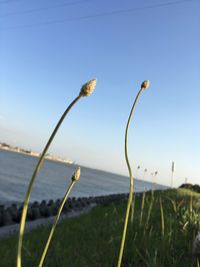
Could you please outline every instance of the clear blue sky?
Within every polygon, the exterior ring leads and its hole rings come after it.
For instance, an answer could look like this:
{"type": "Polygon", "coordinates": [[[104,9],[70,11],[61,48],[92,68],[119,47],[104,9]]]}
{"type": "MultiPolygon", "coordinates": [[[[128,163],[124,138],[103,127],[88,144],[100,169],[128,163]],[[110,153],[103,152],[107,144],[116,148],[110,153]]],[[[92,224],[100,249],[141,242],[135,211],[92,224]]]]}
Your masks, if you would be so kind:
{"type": "Polygon", "coordinates": [[[0,0],[0,142],[6,142],[34,150],[41,151],[60,116],[70,102],[79,92],[81,85],[89,79],[96,77],[98,82],[93,95],[80,101],[65,121],[51,147],[50,152],[73,160],[83,165],[128,175],[124,157],[124,130],[132,103],[142,81],[148,78],[151,82],[151,87],[143,93],[139,100],[129,132],[129,155],[134,175],[137,165],[142,166],[138,176],[151,181],[151,172],[158,170],[157,182],[170,185],[171,163],[175,161],[174,185],[180,185],[187,178],[189,182],[200,183],[200,107],[199,103],[200,95],[199,77],[200,71],[200,0],[181,1],[159,0],[114,1],[96,0],[56,1],[48,0],[0,0]],[[146,167],[148,171],[145,177],[143,171],[146,167]]]}

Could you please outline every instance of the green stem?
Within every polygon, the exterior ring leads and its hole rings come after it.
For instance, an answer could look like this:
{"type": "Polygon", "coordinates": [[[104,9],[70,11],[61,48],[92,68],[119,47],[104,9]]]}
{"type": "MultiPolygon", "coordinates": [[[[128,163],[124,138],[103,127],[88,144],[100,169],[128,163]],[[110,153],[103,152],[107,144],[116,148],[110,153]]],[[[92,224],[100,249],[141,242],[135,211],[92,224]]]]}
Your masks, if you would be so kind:
{"type": "Polygon", "coordinates": [[[50,145],[54,138],[54,137],[63,121],[65,117],[69,111],[73,106],[81,97],[81,94],[74,99],[65,111],[61,117],[55,128],[48,141],[40,157],[36,167],[34,171],[30,182],[26,194],[23,206],[22,214],[21,218],[19,234],[18,240],[17,255],[17,267],[21,267],[21,262],[22,246],[25,224],[30,196],[32,190],[33,184],[38,173],[41,167],[44,160],[45,155],[50,145]]]}
{"type": "Polygon", "coordinates": [[[160,197],[160,204],[161,218],[161,230],[163,241],[164,239],[165,227],[164,212],[162,203],[162,199],[160,197]]]}
{"type": "Polygon", "coordinates": [[[143,90],[142,86],[135,99],[129,116],[126,128],[125,135],[125,155],[126,163],[128,168],[130,179],[130,183],[129,196],[127,204],[126,214],[125,217],[123,233],[122,237],[121,244],[118,261],[118,265],[116,266],[120,267],[122,259],[124,247],[126,235],[128,222],[129,218],[130,209],[132,201],[133,195],[133,177],[132,172],[129,161],[128,156],[128,132],[129,126],[134,109],[140,94],[143,90]]]}
{"type": "Polygon", "coordinates": [[[53,224],[47,241],[44,249],[40,260],[39,267],[42,267],[43,265],[44,260],[46,256],[50,243],[55,229],[59,219],[61,213],[66,201],[71,190],[73,186],[76,181],[74,180],[73,180],[68,188],[68,190],[66,192],[62,202],[59,208],[58,212],[56,216],[53,224]]]}

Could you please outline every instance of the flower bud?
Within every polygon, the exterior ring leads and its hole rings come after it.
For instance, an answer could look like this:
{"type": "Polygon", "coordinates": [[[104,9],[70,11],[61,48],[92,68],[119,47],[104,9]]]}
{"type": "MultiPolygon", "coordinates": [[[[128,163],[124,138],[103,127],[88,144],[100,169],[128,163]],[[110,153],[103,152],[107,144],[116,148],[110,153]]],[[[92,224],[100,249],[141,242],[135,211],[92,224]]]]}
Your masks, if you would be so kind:
{"type": "Polygon", "coordinates": [[[93,79],[89,81],[82,86],[80,93],[81,96],[90,96],[90,95],[93,91],[96,85],[97,80],[95,79],[93,79]]]}
{"type": "Polygon", "coordinates": [[[144,80],[146,81],[143,81],[142,85],[141,83],[141,88],[145,89],[144,90],[148,88],[150,85],[150,81],[148,80],[144,80]]]}
{"type": "Polygon", "coordinates": [[[75,171],[72,177],[72,181],[78,181],[80,177],[81,173],[81,169],[79,166],[75,171]]]}

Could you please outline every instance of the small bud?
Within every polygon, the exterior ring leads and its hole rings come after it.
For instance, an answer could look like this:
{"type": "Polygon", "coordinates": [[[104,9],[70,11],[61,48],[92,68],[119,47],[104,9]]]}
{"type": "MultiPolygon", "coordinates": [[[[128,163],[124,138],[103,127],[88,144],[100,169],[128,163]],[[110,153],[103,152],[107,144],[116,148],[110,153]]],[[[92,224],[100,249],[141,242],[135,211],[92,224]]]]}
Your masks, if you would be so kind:
{"type": "Polygon", "coordinates": [[[144,90],[148,88],[150,85],[150,81],[149,80],[145,80],[141,85],[141,88],[145,89],[144,90]]]}
{"type": "Polygon", "coordinates": [[[72,177],[72,181],[78,181],[80,177],[81,173],[81,169],[79,166],[75,171],[72,177]]]}
{"type": "Polygon", "coordinates": [[[95,79],[93,79],[89,81],[82,86],[80,93],[81,96],[90,96],[90,95],[93,91],[96,85],[97,80],[95,79]]]}

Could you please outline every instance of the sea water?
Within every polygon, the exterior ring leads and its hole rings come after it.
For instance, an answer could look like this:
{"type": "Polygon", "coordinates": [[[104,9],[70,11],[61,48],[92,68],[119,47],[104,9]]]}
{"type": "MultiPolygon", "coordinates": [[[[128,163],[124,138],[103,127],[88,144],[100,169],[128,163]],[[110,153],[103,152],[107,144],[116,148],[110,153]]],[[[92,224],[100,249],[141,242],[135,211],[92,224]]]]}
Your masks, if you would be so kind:
{"type": "MultiPolygon", "coordinates": [[[[28,184],[30,180],[35,167],[38,161],[38,158],[10,151],[0,150],[0,203],[9,204],[14,202],[17,203],[21,203],[24,199],[28,184]]],[[[73,164],[68,164],[49,160],[45,160],[43,165],[35,181],[30,201],[40,201],[44,199],[46,200],[62,198],[70,182],[71,177],[77,166],[73,164]]],[[[105,195],[128,192],[129,190],[129,178],[125,176],[81,166],[81,178],[74,186],[70,196],[80,197],[105,195]]],[[[153,188],[153,184],[135,179],[134,191],[138,192],[151,189],[153,188]]],[[[164,189],[162,185],[157,185],[157,188],[164,189]]]]}

